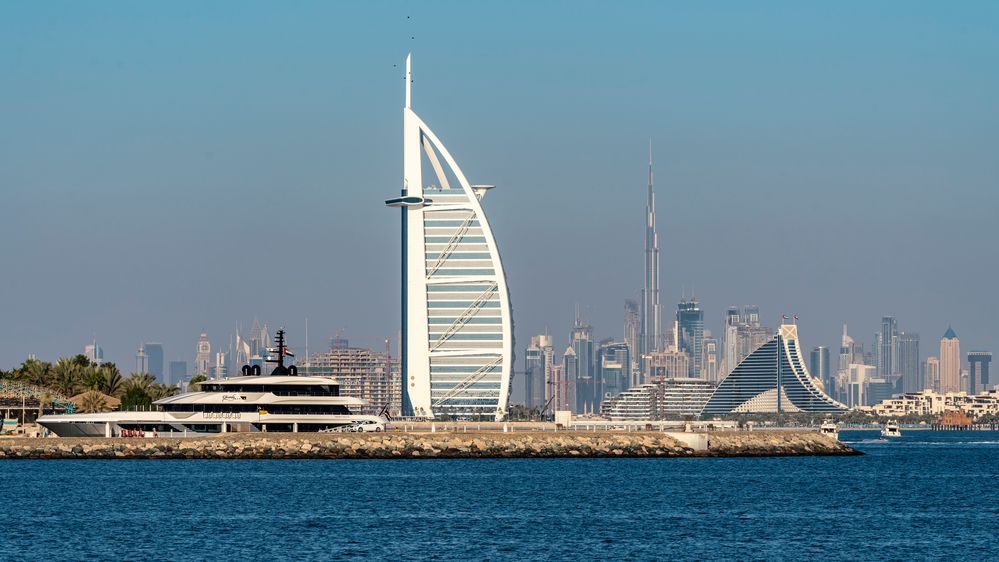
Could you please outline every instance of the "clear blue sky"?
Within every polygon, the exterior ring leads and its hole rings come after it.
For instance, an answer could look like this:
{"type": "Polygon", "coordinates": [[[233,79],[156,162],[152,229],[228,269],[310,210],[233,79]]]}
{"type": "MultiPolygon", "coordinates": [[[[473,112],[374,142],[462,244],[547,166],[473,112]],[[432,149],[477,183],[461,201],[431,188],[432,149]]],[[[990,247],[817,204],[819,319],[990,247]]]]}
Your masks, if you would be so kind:
{"type": "Polygon", "coordinates": [[[414,107],[446,143],[472,182],[499,185],[484,201],[508,269],[520,354],[530,335],[549,329],[564,348],[575,304],[581,304],[599,337],[621,336],[623,299],[636,296],[641,282],[646,142],[655,137],[665,305],[671,314],[683,287],[694,287],[715,330],[727,305],[757,303],[772,326],[784,311],[801,316],[803,344],[836,346],[842,322],[867,346],[884,312],[897,315],[901,328],[923,334],[923,356],[936,352],[938,338],[952,322],[965,348],[999,349],[996,218],[999,204],[999,2],[863,2],[434,3],[10,2],[0,5],[0,195],[0,368],[10,368],[30,353],[49,359],[78,352],[96,334],[110,358],[129,372],[140,340],[164,342],[166,359],[193,360],[198,332],[205,328],[217,345],[254,319],[290,329],[292,342],[301,346],[307,316],[313,350],[340,328],[355,342],[375,346],[398,331],[398,215],[381,204],[401,183],[402,62],[407,51],[414,51],[414,107]]]}

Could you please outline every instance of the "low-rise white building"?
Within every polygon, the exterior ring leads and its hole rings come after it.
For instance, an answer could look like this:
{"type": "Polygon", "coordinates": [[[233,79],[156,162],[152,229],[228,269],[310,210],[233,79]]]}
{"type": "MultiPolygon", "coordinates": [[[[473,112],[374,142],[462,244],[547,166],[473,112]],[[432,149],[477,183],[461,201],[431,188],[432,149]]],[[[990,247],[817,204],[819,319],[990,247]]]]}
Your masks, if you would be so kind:
{"type": "Polygon", "coordinates": [[[699,416],[716,387],[715,383],[701,379],[685,378],[671,378],[631,388],[602,402],[602,416],[614,421],[635,420],[657,420],[699,416]]]}
{"type": "Polygon", "coordinates": [[[950,392],[942,394],[928,389],[919,392],[902,394],[883,401],[869,409],[878,416],[897,417],[913,414],[938,416],[947,411],[962,410],[974,419],[991,414],[999,414],[999,390],[994,390],[974,395],[969,395],[965,392],[950,392]]]}

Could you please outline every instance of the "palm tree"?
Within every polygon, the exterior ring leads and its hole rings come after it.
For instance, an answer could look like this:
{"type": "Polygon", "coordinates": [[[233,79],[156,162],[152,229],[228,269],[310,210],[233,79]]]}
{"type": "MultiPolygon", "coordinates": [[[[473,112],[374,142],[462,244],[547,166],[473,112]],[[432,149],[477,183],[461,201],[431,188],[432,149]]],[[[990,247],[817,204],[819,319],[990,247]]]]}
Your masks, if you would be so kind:
{"type": "Polygon", "coordinates": [[[109,410],[107,400],[103,394],[99,391],[91,390],[82,395],[80,402],[80,408],[83,413],[95,413],[107,411],[109,410]]]}
{"type": "Polygon", "coordinates": [[[70,358],[60,358],[52,370],[52,377],[51,388],[56,391],[66,396],[72,396],[76,394],[82,385],[82,372],[79,366],[70,358]]]}
{"type": "Polygon", "coordinates": [[[179,392],[179,388],[175,386],[157,383],[159,384],[152,384],[148,389],[148,393],[152,400],[155,401],[175,395],[179,392]]]}
{"type": "Polygon", "coordinates": [[[148,373],[134,373],[127,378],[124,382],[124,387],[126,392],[132,388],[137,388],[149,394],[149,389],[155,382],[155,376],[148,373]]]}
{"type": "Polygon", "coordinates": [[[15,377],[20,380],[39,386],[48,386],[51,372],[51,364],[47,362],[41,361],[32,357],[24,361],[22,365],[17,371],[15,377]]]}
{"type": "Polygon", "coordinates": [[[39,397],[39,404],[38,417],[42,416],[45,406],[51,405],[53,401],[53,397],[51,393],[45,390],[39,397]]]}
{"type": "Polygon", "coordinates": [[[99,366],[97,369],[101,374],[99,387],[96,389],[105,394],[111,396],[118,396],[124,392],[123,380],[120,372],[116,366],[112,363],[107,363],[99,366]]]}

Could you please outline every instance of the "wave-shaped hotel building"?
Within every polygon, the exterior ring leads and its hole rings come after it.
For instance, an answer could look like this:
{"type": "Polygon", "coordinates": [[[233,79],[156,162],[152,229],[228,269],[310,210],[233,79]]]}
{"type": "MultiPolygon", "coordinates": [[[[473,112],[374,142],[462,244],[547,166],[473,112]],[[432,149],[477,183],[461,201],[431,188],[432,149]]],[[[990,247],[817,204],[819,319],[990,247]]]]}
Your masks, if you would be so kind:
{"type": "Polygon", "coordinates": [[[772,338],[750,354],[721,382],[704,407],[702,414],[774,413],[789,412],[832,413],[845,411],[847,407],[827,395],[818,387],[806,368],[798,340],[797,325],[784,323],[772,338]]]}
{"type": "Polygon", "coordinates": [[[386,205],[402,208],[402,320],[401,363],[403,414],[422,418],[501,419],[505,416],[510,389],[514,346],[511,307],[505,276],[497,246],[480,202],[492,185],[471,185],[445,146],[411,107],[412,80],[411,59],[407,55],[404,118],[404,181],[400,196],[386,200],[386,205]],[[425,161],[431,170],[430,183],[424,183],[423,169],[425,161]]]}

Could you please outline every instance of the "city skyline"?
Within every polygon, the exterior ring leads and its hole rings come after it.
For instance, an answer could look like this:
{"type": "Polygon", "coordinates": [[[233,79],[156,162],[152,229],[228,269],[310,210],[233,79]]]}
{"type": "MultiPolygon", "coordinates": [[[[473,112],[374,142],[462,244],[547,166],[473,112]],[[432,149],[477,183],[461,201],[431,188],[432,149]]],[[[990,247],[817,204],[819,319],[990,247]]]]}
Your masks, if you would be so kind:
{"type": "MultiPolygon", "coordinates": [[[[735,61],[735,43],[712,45],[714,34],[664,35],[662,44],[622,36],[604,57],[556,27],[567,49],[539,62],[479,49],[455,54],[443,41],[429,37],[461,13],[431,24],[435,12],[418,17],[418,40],[410,40],[404,17],[383,28],[385,42],[354,60],[338,52],[358,33],[344,27],[342,37],[304,27],[307,48],[281,45],[279,53],[298,65],[284,66],[242,41],[247,52],[211,56],[180,69],[164,53],[186,61],[217,38],[195,32],[190,46],[167,42],[119,53],[110,38],[128,36],[142,13],[164,15],[139,27],[155,36],[180,24],[180,13],[142,7],[127,15],[78,14],[110,39],[96,36],[85,26],[73,31],[37,12],[2,37],[12,87],[0,94],[9,107],[26,107],[8,123],[18,143],[6,143],[1,170],[10,194],[0,234],[17,242],[4,257],[34,274],[13,276],[5,298],[0,365],[10,369],[29,355],[52,359],[77,353],[86,342],[99,341],[108,359],[123,367],[133,364],[141,341],[161,341],[165,360],[194,362],[197,337],[202,329],[219,345],[228,341],[235,322],[257,316],[293,330],[292,343],[305,348],[303,324],[310,319],[312,342],[320,350],[328,337],[344,327],[354,340],[376,348],[385,336],[397,337],[397,221],[385,215],[380,201],[398,185],[398,58],[412,48],[421,56],[421,112],[461,148],[455,158],[503,188],[491,196],[490,219],[503,248],[516,317],[517,349],[547,326],[563,350],[577,302],[594,330],[593,340],[622,339],[621,302],[637,298],[641,286],[642,205],[645,198],[645,143],[656,138],[662,261],[662,303],[671,312],[686,288],[695,290],[705,315],[705,327],[720,337],[726,307],[756,303],[764,312],[763,325],[776,326],[782,313],[797,313],[808,332],[804,345],[834,347],[845,321],[858,341],[869,345],[883,315],[894,315],[905,329],[924,335],[923,358],[948,324],[962,335],[962,349],[996,349],[994,263],[983,272],[969,268],[982,255],[994,255],[995,169],[989,153],[996,78],[952,60],[975,60],[993,17],[968,24],[979,8],[962,6],[959,18],[925,7],[883,37],[877,23],[890,16],[871,7],[870,21],[850,28],[874,55],[868,62],[813,44],[810,52],[818,60],[833,63],[829,78],[809,70],[815,60],[767,58],[810,33],[833,33],[847,24],[844,15],[820,23],[799,14],[784,16],[798,29],[765,25],[751,34],[771,35],[737,60],[763,79],[752,92],[721,88],[725,83],[700,68],[741,76],[735,61]],[[239,275],[244,271],[266,271],[263,256],[287,255],[290,267],[310,274],[288,276],[289,295],[269,304],[269,275],[239,275]],[[260,233],[272,211],[291,214],[302,227],[277,239],[260,233]],[[371,256],[366,269],[349,278],[314,260],[344,265],[356,253],[371,256]],[[601,101],[611,88],[635,85],[632,108],[601,101]],[[769,285],[793,267],[799,279],[781,296],[769,285]],[[269,94],[297,92],[300,111],[274,105],[269,94]],[[868,80],[864,93],[820,89],[847,80],[868,80]],[[933,43],[918,33],[929,21],[954,41],[933,43]],[[783,262],[763,263],[754,252],[772,243],[783,262]],[[797,73],[815,81],[794,84],[789,94],[783,73],[797,73]],[[879,80],[879,63],[910,71],[879,80]],[[163,84],[207,80],[216,90],[163,84]],[[589,143],[566,137],[587,122],[589,143]],[[258,69],[276,73],[280,80],[263,86],[258,69]],[[68,33],[69,38],[42,46],[48,33],[68,33]],[[260,128],[247,128],[248,116],[266,115],[260,128]],[[232,68],[226,80],[210,78],[215,68],[232,68]],[[574,97],[561,92],[589,77],[574,97]],[[334,65],[336,74],[322,77],[314,69],[334,65]],[[938,79],[946,75],[962,87],[951,90],[938,79]],[[885,248],[872,240],[899,240],[898,247],[885,248]],[[447,93],[467,84],[471,93],[462,96],[447,93]],[[650,60],[662,64],[663,72],[647,72],[650,60]],[[511,90],[517,84],[532,84],[529,93],[511,90]],[[945,51],[951,58],[918,55],[945,51]]],[[[562,15],[546,6],[519,32],[528,46],[546,42],[542,29],[562,15]]],[[[237,17],[233,34],[244,42],[270,13],[258,6],[237,17]]],[[[675,9],[667,29],[711,18],[711,9],[675,9]]],[[[275,34],[288,36],[302,20],[276,23],[275,34]]],[[[583,29],[597,30],[598,13],[583,11],[583,29]]],[[[361,21],[373,20],[374,12],[356,7],[349,13],[361,21]]],[[[483,23],[499,30],[511,15],[483,23]]]]}

